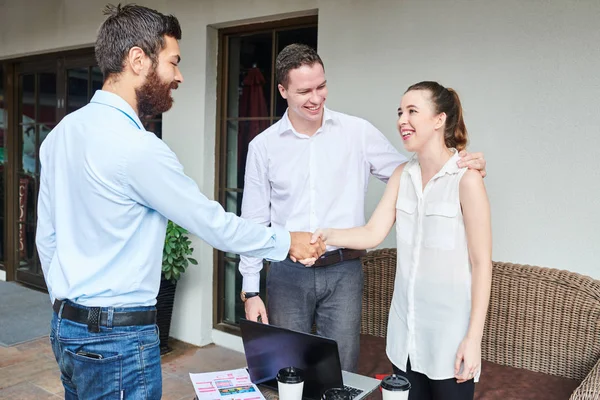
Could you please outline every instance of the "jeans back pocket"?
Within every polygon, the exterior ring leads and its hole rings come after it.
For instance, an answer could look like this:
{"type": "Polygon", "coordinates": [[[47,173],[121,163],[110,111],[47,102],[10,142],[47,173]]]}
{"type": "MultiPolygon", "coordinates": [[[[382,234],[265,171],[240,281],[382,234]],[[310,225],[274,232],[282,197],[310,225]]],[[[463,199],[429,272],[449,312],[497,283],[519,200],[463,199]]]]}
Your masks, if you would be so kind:
{"type": "Polygon", "coordinates": [[[84,351],[78,350],[75,352],[69,349],[65,349],[65,355],[65,368],[71,371],[63,371],[63,377],[69,378],[70,384],[76,389],[78,397],[81,399],[87,398],[92,399],[100,398],[105,399],[120,399],[122,387],[122,354],[108,353],[102,351],[90,350],[84,351]]]}

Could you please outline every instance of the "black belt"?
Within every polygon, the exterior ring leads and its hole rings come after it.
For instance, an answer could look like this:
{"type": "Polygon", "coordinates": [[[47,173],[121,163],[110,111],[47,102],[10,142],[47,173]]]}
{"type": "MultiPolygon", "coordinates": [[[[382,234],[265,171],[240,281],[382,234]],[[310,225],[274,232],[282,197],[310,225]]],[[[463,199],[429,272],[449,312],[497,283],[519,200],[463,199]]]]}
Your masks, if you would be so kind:
{"type": "MultiPolygon", "coordinates": [[[[55,300],[53,307],[54,311],[62,318],[78,323],[87,324],[89,332],[100,332],[99,326],[108,326],[108,312],[103,310],[99,307],[93,307],[79,308],[72,305],[61,300],[55,300]],[[62,314],[59,314],[61,305],[65,304],[62,308],[62,314]]],[[[146,311],[114,312],[112,319],[112,326],[132,326],[151,325],[156,323],[156,310],[150,310],[146,311]]]]}
{"type": "Polygon", "coordinates": [[[341,262],[346,261],[357,259],[366,255],[367,254],[366,250],[339,249],[330,251],[323,254],[320,258],[315,261],[314,267],[320,267],[327,266],[341,262]]]}

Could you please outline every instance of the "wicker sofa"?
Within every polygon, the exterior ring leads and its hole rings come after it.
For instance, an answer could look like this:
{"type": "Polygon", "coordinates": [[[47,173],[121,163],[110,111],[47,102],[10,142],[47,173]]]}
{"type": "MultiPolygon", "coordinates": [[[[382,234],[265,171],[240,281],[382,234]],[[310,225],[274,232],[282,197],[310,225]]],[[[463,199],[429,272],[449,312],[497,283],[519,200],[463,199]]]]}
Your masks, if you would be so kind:
{"type": "MultiPolygon", "coordinates": [[[[571,272],[533,266],[494,262],[491,299],[484,334],[482,349],[483,360],[481,381],[476,386],[476,399],[483,400],[497,399],[592,400],[600,399],[600,281],[571,272]]],[[[396,249],[382,249],[369,252],[363,259],[363,267],[365,278],[361,333],[361,349],[359,373],[372,376],[391,372],[391,366],[385,354],[385,341],[388,313],[394,286],[396,259],[396,249]]]]}

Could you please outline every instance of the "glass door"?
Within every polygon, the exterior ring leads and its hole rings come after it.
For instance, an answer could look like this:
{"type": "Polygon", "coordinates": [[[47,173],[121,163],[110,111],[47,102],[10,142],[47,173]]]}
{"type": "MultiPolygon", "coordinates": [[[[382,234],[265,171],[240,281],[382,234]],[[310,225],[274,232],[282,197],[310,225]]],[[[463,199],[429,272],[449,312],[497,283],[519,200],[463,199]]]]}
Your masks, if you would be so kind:
{"type": "MultiPolygon", "coordinates": [[[[0,64],[0,268],[5,267],[7,280],[14,280],[43,289],[46,287],[35,243],[35,235],[37,219],[37,201],[40,177],[39,149],[45,138],[64,116],[79,109],[87,104],[97,90],[102,88],[103,76],[96,63],[92,48],[5,61],[0,64]]],[[[153,132],[160,138],[162,131],[162,114],[143,121],[146,129],[153,132]]]]}
{"type": "Polygon", "coordinates": [[[40,167],[39,158],[39,148],[44,139],[58,122],[57,113],[58,104],[56,67],[40,71],[24,71],[19,73],[17,79],[17,132],[18,152],[16,157],[17,169],[17,202],[18,208],[16,221],[17,225],[17,280],[38,287],[45,287],[42,271],[35,244],[35,234],[37,218],[37,196],[39,188],[40,167]]]}
{"type": "Polygon", "coordinates": [[[5,269],[5,265],[6,261],[5,256],[6,243],[5,238],[5,216],[6,212],[5,191],[5,163],[6,159],[5,154],[5,141],[7,129],[7,115],[8,113],[6,108],[5,79],[4,66],[0,63],[0,269],[5,269]]]}
{"type": "Polygon", "coordinates": [[[38,61],[16,63],[15,88],[15,104],[11,107],[16,123],[15,131],[12,135],[16,142],[14,147],[15,155],[12,161],[15,173],[15,193],[12,200],[15,204],[16,213],[14,225],[15,276],[16,280],[29,285],[45,289],[46,287],[35,243],[35,234],[37,219],[37,199],[39,190],[40,172],[39,149],[45,138],[65,115],[86,105],[94,91],[102,87],[102,75],[96,65],[93,52],[89,51],[73,56],[58,54],[45,56],[38,61]]]}
{"type": "MultiPolygon", "coordinates": [[[[240,215],[243,192],[246,157],[250,141],[266,128],[281,119],[287,108],[287,103],[279,94],[275,78],[275,61],[278,54],[284,47],[292,43],[304,43],[316,49],[318,28],[316,15],[255,26],[244,26],[220,30],[219,88],[218,99],[219,104],[217,150],[217,196],[219,201],[227,211],[240,215]]],[[[239,256],[232,253],[216,251],[216,264],[215,311],[214,326],[218,329],[230,332],[236,332],[239,319],[245,316],[244,307],[239,295],[242,287],[242,277],[239,271],[239,256]]],[[[260,290],[263,300],[269,301],[266,291],[266,278],[269,264],[265,262],[260,277],[260,290]]]]}

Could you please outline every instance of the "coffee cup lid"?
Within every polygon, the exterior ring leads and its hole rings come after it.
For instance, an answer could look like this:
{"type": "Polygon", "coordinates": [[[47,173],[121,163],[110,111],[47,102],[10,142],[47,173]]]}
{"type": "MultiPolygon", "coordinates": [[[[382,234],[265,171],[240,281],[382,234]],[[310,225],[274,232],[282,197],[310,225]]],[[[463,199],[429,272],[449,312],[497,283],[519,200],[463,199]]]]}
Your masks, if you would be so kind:
{"type": "Polygon", "coordinates": [[[304,372],[302,369],[294,367],[287,367],[279,370],[276,378],[279,382],[286,383],[300,383],[304,381],[304,372]]]}
{"type": "Polygon", "coordinates": [[[386,390],[393,391],[407,391],[412,387],[408,379],[404,377],[399,375],[394,374],[388,376],[383,379],[381,383],[381,387],[386,390]]]}
{"type": "Polygon", "coordinates": [[[325,391],[322,396],[322,400],[351,400],[352,396],[349,391],[343,388],[330,388],[325,391]]]}

